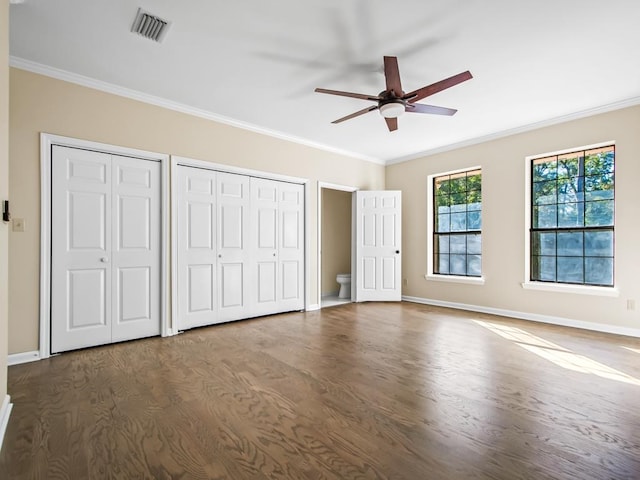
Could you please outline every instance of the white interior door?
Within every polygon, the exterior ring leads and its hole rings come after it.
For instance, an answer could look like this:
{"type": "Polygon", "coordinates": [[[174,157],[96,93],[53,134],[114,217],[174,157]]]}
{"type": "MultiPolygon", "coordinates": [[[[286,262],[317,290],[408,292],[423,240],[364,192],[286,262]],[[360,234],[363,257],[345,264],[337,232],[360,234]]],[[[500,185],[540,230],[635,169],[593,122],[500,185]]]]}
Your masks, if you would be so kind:
{"type": "Polygon", "coordinates": [[[159,296],[160,280],[160,165],[156,162],[113,156],[108,154],[53,145],[52,153],[51,310],[51,352],[58,352],[147,336],[160,334],[159,296]]]}
{"type": "Polygon", "coordinates": [[[177,328],[181,330],[215,323],[217,319],[217,285],[216,278],[217,260],[216,237],[216,172],[192,167],[180,166],[177,169],[177,220],[178,224],[177,269],[178,280],[177,285],[178,313],[177,328]]]}
{"type": "Polygon", "coordinates": [[[279,261],[278,215],[278,189],[280,182],[252,177],[250,181],[251,193],[251,205],[253,216],[250,241],[253,248],[254,261],[252,265],[252,278],[253,284],[251,288],[255,289],[254,302],[252,306],[252,314],[256,316],[272,314],[279,311],[278,301],[279,297],[278,266],[279,261]]]}
{"type": "Polygon", "coordinates": [[[113,314],[112,341],[116,342],[160,334],[160,278],[161,258],[160,239],[161,235],[160,216],[160,186],[161,166],[159,162],[119,156],[112,156],[112,198],[113,238],[111,258],[112,270],[113,314]]]}
{"type": "Polygon", "coordinates": [[[279,289],[278,306],[280,311],[304,310],[305,281],[304,272],[304,260],[305,256],[304,245],[304,185],[284,182],[279,182],[279,227],[278,231],[279,245],[278,255],[279,261],[278,275],[279,289]]]}
{"type": "Polygon", "coordinates": [[[356,301],[401,301],[401,191],[357,191],[355,193],[356,205],[356,301]]]}
{"type": "Polygon", "coordinates": [[[249,267],[251,259],[248,237],[250,217],[250,180],[248,176],[225,173],[217,173],[217,248],[218,256],[217,260],[218,298],[218,321],[222,322],[249,317],[251,301],[249,298],[251,281],[247,278],[250,274],[249,267]]]}

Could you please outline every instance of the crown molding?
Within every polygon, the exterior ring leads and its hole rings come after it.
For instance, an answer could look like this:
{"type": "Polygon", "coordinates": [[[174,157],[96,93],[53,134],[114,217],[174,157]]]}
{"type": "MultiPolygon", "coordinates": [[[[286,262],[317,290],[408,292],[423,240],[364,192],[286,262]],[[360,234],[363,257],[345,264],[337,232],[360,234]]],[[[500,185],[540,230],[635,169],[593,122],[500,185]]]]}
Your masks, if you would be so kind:
{"type": "Polygon", "coordinates": [[[567,122],[629,107],[640,105],[640,96],[618,101],[608,104],[568,114],[537,122],[532,123],[509,129],[488,134],[483,136],[471,138],[451,144],[438,147],[413,154],[386,161],[385,166],[402,163],[420,158],[427,157],[441,153],[475,145],[510,136],[535,130],[567,122]]]}
{"type": "Polygon", "coordinates": [[[196,108],[191,106],[113,84],[14,56],[9,56],[9,66],[34,73],[123,97],[186,114],[260,134],[336,154],[385,166],[385,161],[381,159],[362,155],[349,151],[336,148],[277,131],[213,113],[209,111],[196,108]]]}

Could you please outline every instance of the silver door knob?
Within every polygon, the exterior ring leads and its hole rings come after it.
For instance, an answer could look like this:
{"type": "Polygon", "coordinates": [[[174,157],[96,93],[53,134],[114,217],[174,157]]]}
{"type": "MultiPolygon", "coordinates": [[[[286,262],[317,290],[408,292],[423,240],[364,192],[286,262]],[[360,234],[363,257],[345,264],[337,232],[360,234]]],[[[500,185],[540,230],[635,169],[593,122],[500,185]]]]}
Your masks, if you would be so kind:
{"type": "Polygon", "coordinates": [[[109,259],[107,257],[103,257],[99,260],[103,263],[108,263],[109,259]]]}

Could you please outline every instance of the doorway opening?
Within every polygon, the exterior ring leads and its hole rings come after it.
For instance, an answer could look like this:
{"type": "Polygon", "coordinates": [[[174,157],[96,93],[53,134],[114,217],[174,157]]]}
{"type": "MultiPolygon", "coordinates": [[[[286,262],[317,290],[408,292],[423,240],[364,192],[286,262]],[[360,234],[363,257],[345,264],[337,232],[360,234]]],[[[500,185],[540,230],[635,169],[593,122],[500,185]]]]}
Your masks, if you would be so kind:
{"type": "MultiPolygon", "coordinates": [[[[354,292],[348,276],[352,275],[353,255],[353,220],[352,216],[353,208],[353,193],[358,188],[319,182],[319,189],[319,252],[319,275],[318,284],[319,290],[320,308],[328,307],[353,302],[354,292]]],[[[355,282],[355,275],[350,277],[355,282]]]]}

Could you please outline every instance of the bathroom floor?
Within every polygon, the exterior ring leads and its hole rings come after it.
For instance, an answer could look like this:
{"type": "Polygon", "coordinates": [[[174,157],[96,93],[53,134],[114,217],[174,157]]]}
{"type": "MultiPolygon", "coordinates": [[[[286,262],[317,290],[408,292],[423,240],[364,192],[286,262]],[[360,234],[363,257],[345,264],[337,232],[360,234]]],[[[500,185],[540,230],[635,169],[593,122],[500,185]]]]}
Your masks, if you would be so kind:
{"type": "Polygon", "coordinates": [[[329,296],[323,296],[321,299],[321,308],[331,307],[333,306],[346,304],[351,302],[351,298],[340,298],[336,295],[331,295],[329,296]]]}

